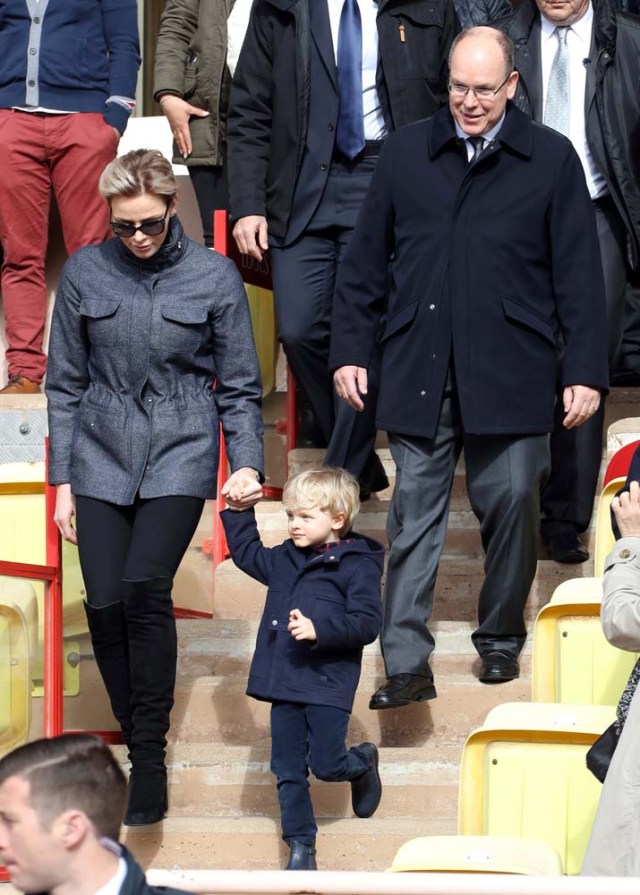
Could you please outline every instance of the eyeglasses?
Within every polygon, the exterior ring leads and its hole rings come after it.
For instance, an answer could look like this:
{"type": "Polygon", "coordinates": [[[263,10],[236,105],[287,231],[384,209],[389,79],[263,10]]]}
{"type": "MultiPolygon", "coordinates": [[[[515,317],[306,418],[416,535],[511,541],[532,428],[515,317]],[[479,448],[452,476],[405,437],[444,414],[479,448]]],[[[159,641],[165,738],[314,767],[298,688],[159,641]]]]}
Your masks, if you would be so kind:
{"type": "Polygon", "coordinates": [[[141,231],[144,235],[153,236],[160,235],[164,229],[171,201],[169,198],[164,216],[161,218],[147,220],[136,226],[130,222],[122,222],[111,219],[109,223],[110,228],[115,235],[119,237],[128,238],[134,236],[137,231],[141,231]]]}
{"type": "Polygon", "coordinates": [[[496,89],[481,87],[476,88],[453,82],[448,83],[448,88],[449,92],[458,97],[465,98],[470,91],[478,100],[493,101],[498,93],[505,85],[511,76],[512,72],[510,72],[501,84],[496,89]]]}

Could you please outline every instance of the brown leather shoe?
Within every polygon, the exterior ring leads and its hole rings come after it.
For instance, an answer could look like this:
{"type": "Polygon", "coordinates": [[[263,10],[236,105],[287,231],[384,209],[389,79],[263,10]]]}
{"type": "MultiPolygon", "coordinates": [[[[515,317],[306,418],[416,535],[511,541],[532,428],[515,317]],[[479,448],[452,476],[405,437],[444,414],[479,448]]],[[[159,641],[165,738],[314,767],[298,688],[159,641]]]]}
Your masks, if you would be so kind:
{"type": "Polygon", "coordinates": [[[7,386],[0,390],[0,395],[8,395],[13,394],[17,395],[34,394],[40,394],[40,384],[25,377],[18,375],[10,375],[7,386]]]}

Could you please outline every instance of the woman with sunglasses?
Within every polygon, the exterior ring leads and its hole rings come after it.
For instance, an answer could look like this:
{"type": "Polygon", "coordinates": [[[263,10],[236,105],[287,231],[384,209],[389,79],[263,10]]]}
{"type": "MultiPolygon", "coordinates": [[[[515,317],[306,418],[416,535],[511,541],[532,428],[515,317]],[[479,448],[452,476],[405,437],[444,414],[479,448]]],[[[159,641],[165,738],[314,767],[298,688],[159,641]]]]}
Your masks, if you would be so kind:
{"type": "Polygon", "coordinates": [[[221,491],[231,505],[240,508],[254,503],[260,492],[263,465],[260,379],[245,292],[237,270],[229,260],[187,239],[176,214],[177,186],[170,163],[157,151],[135,150],[109,164],[101,176],[99,190],[110,206],[111,228],[117,238],[79,250],[66,262],[57,294],[51,331],[47,385],[50,445],[49,481],[57,486],[55,520],[64,538],[78,545],[86,592],[86,610],[95,657],[132,762],[127,825],[159,822],[167,811],[166,738],[174,694],[177,648],[171,594],[174,575],[196,529],[205,500],[216,497],[219,422],[225,435],[232,473],[221,491]]]}

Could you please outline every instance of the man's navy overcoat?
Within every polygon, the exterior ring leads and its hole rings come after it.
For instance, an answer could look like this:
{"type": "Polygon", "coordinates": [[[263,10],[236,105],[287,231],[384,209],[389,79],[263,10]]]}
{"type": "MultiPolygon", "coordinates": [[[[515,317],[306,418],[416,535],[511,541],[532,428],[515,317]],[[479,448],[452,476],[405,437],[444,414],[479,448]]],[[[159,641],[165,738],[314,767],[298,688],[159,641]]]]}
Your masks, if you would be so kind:
{"type": "Polygon", "coordinates": [[[332,326],[331,368],[352,364],[366,367],[381,326],[383,361],[376,419],[379,428],[405,435],[432,437],[435,433],[447,371],[453,358],[464,429],[467,434],[517,435],[551,432],[558,361],[562,345],[561,384],[608,387],[604,286],[593,210],[580,161],[568,139],[530,119],[509,103],[501,131],[477,163],[469,167],[448,108],[388,136],[357,226],[339,272],[332,326]]]}

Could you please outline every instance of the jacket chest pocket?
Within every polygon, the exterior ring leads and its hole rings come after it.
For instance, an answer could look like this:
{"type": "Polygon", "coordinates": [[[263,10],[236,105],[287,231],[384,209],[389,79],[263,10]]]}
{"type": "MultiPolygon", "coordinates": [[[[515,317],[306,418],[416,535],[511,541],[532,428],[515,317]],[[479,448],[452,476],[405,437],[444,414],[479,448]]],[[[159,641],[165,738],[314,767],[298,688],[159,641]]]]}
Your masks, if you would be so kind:
{"type": "Polygon", "coordinates": [[[311,613],[321,617],[330,617],[341,616],[345,614],[346,608],[345,598],[338,595],[325,592],[316,592],[311,613]]]}
{"type": "Polygon", "coordinates": [[[80,313],[85,319],[85,323],[89,340],[92,345],[99,346],[111,346],[117,344],[119,339],[120,322],[122,315],[117,313],[121,302],[119,299],[83,299],[80,303],[80,313]]]}
{"type": "Polygon", "coordinates": [[[411,79],[416,78],[427,80],[435,84],[439,79],[440,59],[441,55],[440,46],[443,24],[443,8],[440,0],[436,0],[431,4],[408,2],[397,5],[389,14],[395,30],[397,46],[396,55],[399,74],[401,78],[411,79]]]}
{"type": "Polygon", "coordinates": [[[208,316],[207,309],[202,307],[192,307],[176,304],[163,304],[161,308],[161,343],[163,348],[171,353],[194,353],[204,339],[204,328],[208,316]]]}

